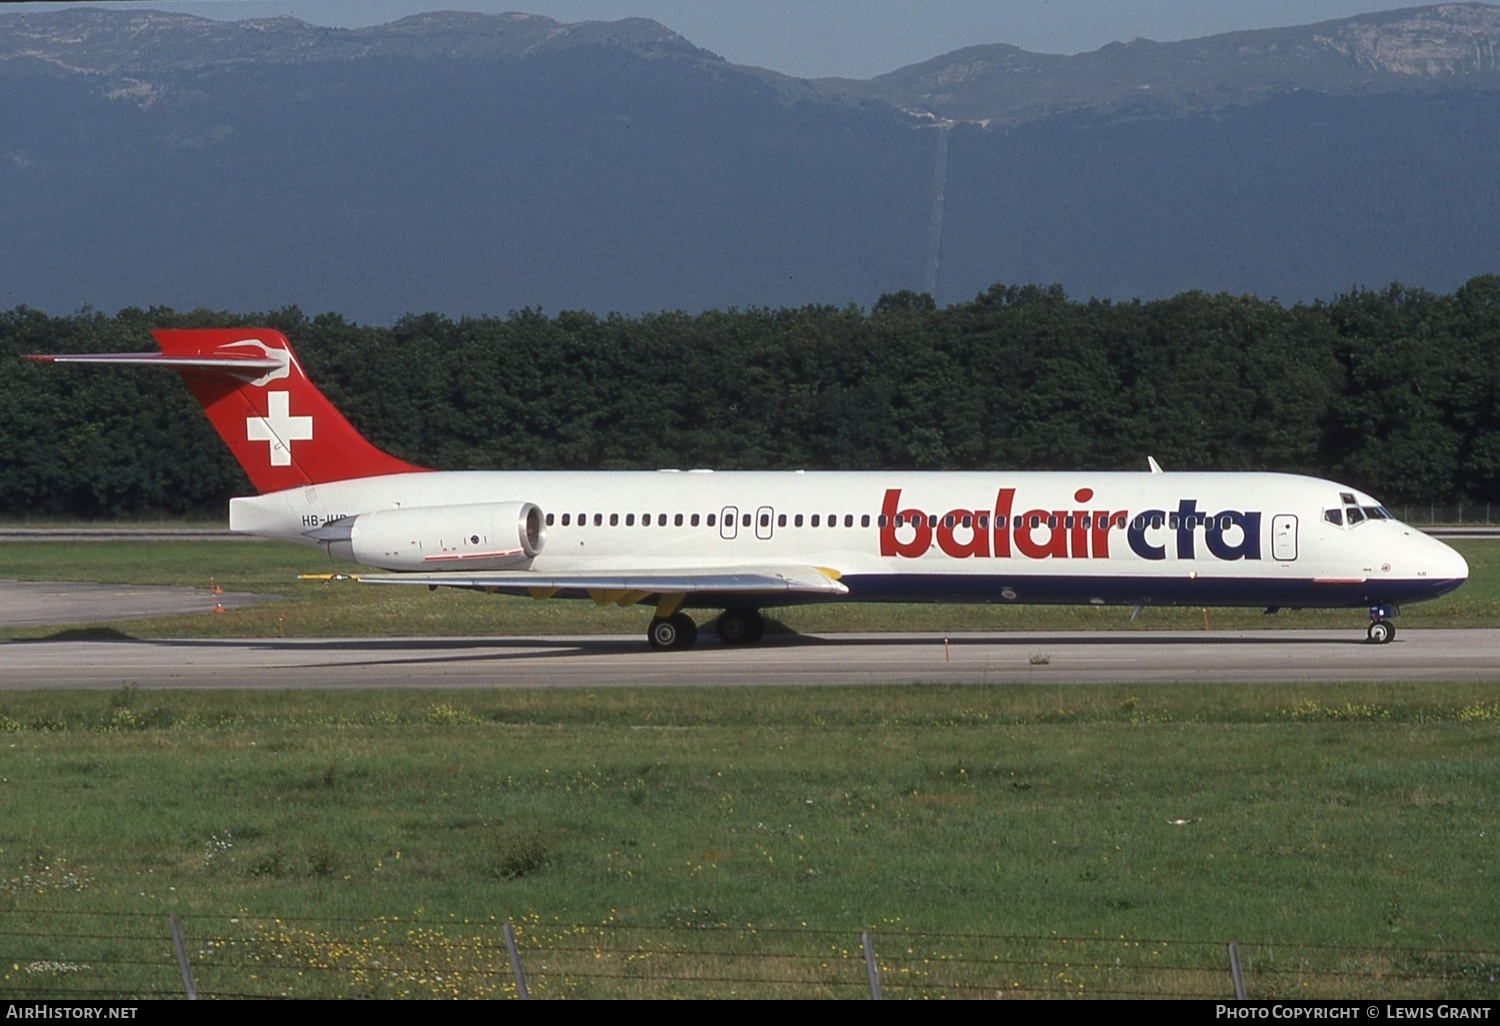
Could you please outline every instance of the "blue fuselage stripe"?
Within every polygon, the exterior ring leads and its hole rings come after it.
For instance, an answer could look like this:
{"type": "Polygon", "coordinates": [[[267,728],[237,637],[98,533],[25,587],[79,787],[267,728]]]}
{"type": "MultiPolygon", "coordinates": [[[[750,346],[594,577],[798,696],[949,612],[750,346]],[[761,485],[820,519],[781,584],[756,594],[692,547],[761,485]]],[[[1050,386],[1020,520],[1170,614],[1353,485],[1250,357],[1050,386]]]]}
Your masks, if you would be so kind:
{"type": "MultiPolygon", "coordinates": [[[[1461,586],[1463,579],[1377,580],[1332,583],[1292,578],[1243,578],[1119,576],[1014,576],[959,574],[882,574],[878,575],[846,575],[840,579],[850,590],[840,601],[873,602],[1201,606],[1230,607],[1365,608],[1376,605],[1400,605],[1433,599],[1461,586]]],[[[744,596],[718,596],[705,593],[690,595],[687,604],[699,608],[746,605],[744,596]]],[[[788,594],[771,600],[765,595],[758,604],[769,606],[799,604],[826,600],[821,596],[788,594]]]]}

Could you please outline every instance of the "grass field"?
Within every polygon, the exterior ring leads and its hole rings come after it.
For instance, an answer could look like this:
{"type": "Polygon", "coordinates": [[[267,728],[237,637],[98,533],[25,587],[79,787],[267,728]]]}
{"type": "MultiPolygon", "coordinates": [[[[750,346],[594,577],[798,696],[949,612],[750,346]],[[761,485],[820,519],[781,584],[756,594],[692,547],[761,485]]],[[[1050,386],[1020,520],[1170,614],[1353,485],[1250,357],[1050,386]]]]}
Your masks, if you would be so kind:
{"type": "MultiPolygon", "coordinates": [[[[354,582],[298,583],[298,574],[344,572],[351,568],[308,548],[268,542],[220,541],[146,541],[142,542],[0,543],[0,578],[207,586],[211,577],[224,589],[277,595],[277,600],[215,616],[206,592],[203,614],[130,621],[115,628],[134,637],[289,637],[621,633],[644,633],[650,608],[599,608],[586,601],[538,601],[453,591],[363,586],[354,582]]],[[[912,630],[1054,630],[1203,629],[1206,611],[1194,608],[1148,608],[1134,625],[1126,608],[830,604],[770,611],[783,628],[801,632],[912,630]]],[[[1399,627],[1463,627],[1500,625],[1500,540],[1455,541],[1471,567],[1471,580],[1455,593],[1433,602],[1405,608],[1399,627]]],[[[1257,610],[1209,609],[1205,619],[1214,628],[1333,627],[1363,630],[1364,610],[1290,611],[1267,617],[1257,610]]],[[[37,638],[54,632],[46,628],[0,628],[0,638],[37,638]]],[[[711,611],[698,611],[698,620],[709,622],[711,611]]]]}
{"type": "MultiPolygon", "coordinates": [[[[538,996],[859,996],[858,931],[871,928],[892,995],[1227,995],[1222,942],[1238,940],[1252,966],[1252,996],[1498,996],[1500,892],[1493,879],[1500,766],[1500,692],[1494,685],[1426,683],[1242,686],[742,688],[456,691],[33,691],[0,695],[0,996],[179,992],[163,928],[167,913],[181,915],[201,981],[213,993],[315,996],[479,996],[509,992],[496,922],[515,921],[538,996]]],[[[205,585],[282,595],[257,609],[114,625],[133,636],[639,631],[648,612],[342,584],[296,584],[295,574],[331,567],[308,550],[263,543],[3,544],[0,577],[205,585]]],[[[1127,610],[840,606],[781,613],[792,630],[1129,628],[1127,610]]],[[[1474,575],[1456,595],[1408,610],[1402,627],[1500,623],[1500,542],[1459,542],[1474,575]]],[[[1213,626],[1363,626],[1361,611],[1279,615],[1209,610],[1213,626]]],[[[1139,627],[1202,627],[1202,610],[1148,610],[1139,627]]]]}
{"type": "MultiPolygon", "coordinates": [[[[48,983],[84,986],[84,969],[58,983],[30,965],[113,965],[108,955],[48,933],[64,919],[70,934],[110,934],[118,917],[181,914],[206,931],[275,962],[343,967],[297,978],[292,994],[448,994],[436,976],[465,993],[494,992],[504,976],[466,974],[465,922],[517,921],[525,944],[552,953],[552,994],[618,994],[617,983],[566,974],[566,937],[602,949],[610,937],[672,927],[666,946],[709,945],[718,929],[841,932],[814,946],[856,948],[859,929],[875,928],[894,964],[903,946],[955,950],[966,936],[1059,937],[1125,944],[1167,939],[1178,957],[1197,941],[1237,940],[1263,958],[1332,943],[1383,974],[1325,979],[1319,993],[1410,994],[1400,966],[1458,959],[1442,994],[1493,997],[1500,947],[1500,888],[1493,879],[1500,759],[1500,701],[1489,685],[877,688],[440,692],[31,692],[0,695],[0,912],[6,924],[0,993],[23,996],[48,983]],[[372,948],[318,924],[351,922],[424,931],[422,972],[371,977],[372,948]]],[[[1044,988],[1050,969],[1042,958],[986,976],[988,988],[1044,988]]],[[[95,987],[145,987],[125,966],[95,987]]],[[[1197,989],[1145,976],[1129,984],[1195,994],[1197,989]]],[[[1215,943],[1200,957],[1223,960],[1215,943]]]]}

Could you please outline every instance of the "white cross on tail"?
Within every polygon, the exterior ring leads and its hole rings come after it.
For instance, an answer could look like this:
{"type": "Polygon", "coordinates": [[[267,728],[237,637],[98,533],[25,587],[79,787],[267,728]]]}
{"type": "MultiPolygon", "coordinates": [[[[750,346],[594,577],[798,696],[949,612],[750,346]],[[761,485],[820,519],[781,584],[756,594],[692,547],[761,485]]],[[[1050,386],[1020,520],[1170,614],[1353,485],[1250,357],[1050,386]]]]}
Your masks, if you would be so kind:
{"type": "Polygon", "coordinates": [[[247,418],[247,436],[249,441],[261,441],[269,443],[270,465],[275,466],[290,466],[292,461],[290,443],[294,441],[311,440],[313,436],[313,418],[309,416],[291,416],[289,408],[289,393],[285,391],[267,392],[268,414],[265,418],[252,416],[247,418]]]}

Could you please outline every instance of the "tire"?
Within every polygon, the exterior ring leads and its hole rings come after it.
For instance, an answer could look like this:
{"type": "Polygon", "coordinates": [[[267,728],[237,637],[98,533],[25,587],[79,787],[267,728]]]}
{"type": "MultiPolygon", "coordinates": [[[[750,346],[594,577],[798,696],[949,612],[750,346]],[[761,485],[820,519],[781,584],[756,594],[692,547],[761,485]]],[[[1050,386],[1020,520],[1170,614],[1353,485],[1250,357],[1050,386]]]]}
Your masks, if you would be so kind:
{"type": "Polygon", "coordinates": [[[1384,620],[1378,620],[1371,623],[1367,632],[1367,639],[1374,644],[1388,644],[1394,639],[1395,633],[1394,625],[1390,621],[1384,620]]]}
{"type": "Polygon", "coordinates": [[[695,622],[684,613],[678,612],[669,617],[653,619],[648,627],[647,636],[648,642],[653,649],[660,651],[685,649],[690,647],[695,643],[697,636],[697,628],[695,622]]]}
{"type": "Polygon", "coordinates": [[[761,640],[765,627],[764,618],[756,609],[728,609],[717,619],[716,630],[721,642],[727,645],[744,645],[753,644],[761,640]]]}

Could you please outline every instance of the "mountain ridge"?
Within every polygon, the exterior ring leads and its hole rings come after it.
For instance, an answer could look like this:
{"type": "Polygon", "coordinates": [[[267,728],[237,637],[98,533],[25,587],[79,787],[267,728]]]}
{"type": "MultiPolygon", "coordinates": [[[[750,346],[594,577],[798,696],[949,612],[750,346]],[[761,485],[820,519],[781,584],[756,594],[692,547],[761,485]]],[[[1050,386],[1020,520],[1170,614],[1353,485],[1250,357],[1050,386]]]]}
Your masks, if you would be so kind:
{"type": "Polygon", "coordinates": [[[565,25],[539,16],[433,13],[363,30],[324,29],[282,18],[232,24],[146,10],[0,14],[0,302],[53,311],[159,305],[269,311],[292,304],[387,323],[415,310],[474,316],[530,307],[622,312],[869,303],[903,289],[961,302],[999,282],[1061,283],[1072,294],[1149,299],[1196,288],[1303,300],[1393,281],[1445,290],[1500,266],[1500,115],[1492,57],[1500,7],[1450,3],[1293,29],[1233,34],[1184,43],[1120,43],[1071,59],[998,45],[966,49],[862,83],[800,79],[728,62],[649,20],[565,25]]]}
{"type": "Polygon", "coordinates": [[[85,73],[108,74],[137,73],[150,69],[192,70],[254,60],[275,63],[345,60],[384,56],[466,58],[530,56],[578,45],[618,46],[640,53],[674,53],[718,62],[723,58],[695,46],[655,21],[641,18],[563,23],[541,16],[514,12],[497,15],[451,11],[416,14],[383,25],[349,29],[316,26],[290,16],[229,22],[174,12],[150,10],[121,12],[79,7],[55,12],[0,13],[0,61],[29,57],[54,60],[62,66],[85,73]]]}
{"type": "Polygon", "coordinates": [[[1141,40],[1111,43],[1099,49],[1071,56],[1032,53],[1005,43],[968,47],[861,82],[841,79],[822,80],[834,88],[884,100],[920,117],[986,123],[1018,123],[1079,109],[1113,110],[1148,96],[1163,112],[1199,112],[1257,103],[1271,95],[1304,89],[1339,95],[1402,90],[1418,86],[1500,89],[1500,7],[1471,1],[1403,9],[1285,28],[1246,30],[1169,43],[1141,40]]]}
{"type": "Polygon", "coordinates": [[[138,94],[143,74],[200,70],[245,62],[298,63],[378,58],[525,59],[584,45],[617,48],[637,56],[685,58],[829,95],[882,101],[922,120],[1012,124],[1079,110],[1140,109],[1143,98],[1162,115],[1207,111],[1256,103],[1273,94],[1306,89],[1342,95],[1430,87],[1500,89],[1500,6],[1472,0],[1388,11],[1283,28],[1245,30],[1174,42],[1136,39],[1069,56],[1030,52],[1004,42],[969,46],[868,79],[800,78],[726,61],[649,18],[563,23],[540,15],[442,11],[413,15],[383,25],[352,29],[318,27],[289,16],[228,23],[169,11],[120,12],[83,8],[46,13],[0,13],[0,62],[30,58],[51,63],[63,71],[119,77],[138,94]]]}

